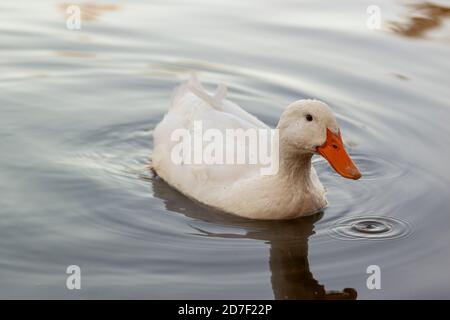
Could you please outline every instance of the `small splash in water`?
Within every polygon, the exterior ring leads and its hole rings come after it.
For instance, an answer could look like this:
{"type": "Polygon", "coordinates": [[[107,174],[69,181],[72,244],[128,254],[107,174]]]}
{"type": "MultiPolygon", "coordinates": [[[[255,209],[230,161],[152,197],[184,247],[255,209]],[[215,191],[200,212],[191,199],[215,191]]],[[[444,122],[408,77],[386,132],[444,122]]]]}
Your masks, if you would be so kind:
{"type": "Polygon", "coordinates": [[[387,232],[391,229],[391,225],[388,224],[380,221],[372,220],[368,220],[366,221],[360,221],[353,224],[351,226],[352,229],[358,232],[371,234],[378,233],[382,233],[387,232]]]}
{"type": "Polygon", "coordinates": [[[352,217],[339,220],[330,228],[329,233],[335,238],[345,240],[370,239],[380,240],[381,239],[393,239],[402,238],[409,235],[412,229],[408,222],[396,218],[386,217],[364,216],[357,217],[352,217]]]}

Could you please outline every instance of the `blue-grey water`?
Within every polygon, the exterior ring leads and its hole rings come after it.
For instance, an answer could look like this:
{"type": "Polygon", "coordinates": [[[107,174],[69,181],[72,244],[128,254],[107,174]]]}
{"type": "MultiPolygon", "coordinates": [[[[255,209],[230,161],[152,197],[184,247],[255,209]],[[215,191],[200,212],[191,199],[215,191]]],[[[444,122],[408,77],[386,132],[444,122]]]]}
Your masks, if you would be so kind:
{"type": "Polygon", "coordinates": [[[450,199],[449,194],[450,172],[450,1],[423,2],[382,0],[302,1],[291,0],[167,1],[25,1],[1,0],[0,11],[0,298],[143,298],[162,299],[263,298],[350,298],[369,299],[413,298],[435,299],[450,298],[450,199]],[[327,102],[337,115],[348,149],[364,176],[355,182],[340,177],[319,157],[313,162],[328,192],[329,207],[316,216],[291,221],[258,222],[237,218],[203,207],[184,197],[153,175],[147,166],[152,150],[152,131],[167,109],[172,89],[187,78],[194,69],[210,89],[220,82],[228,83],[231,99],[273,126],[286,105],[294,100],[313,97],[327,102]],[[66,289],[66,269],[70,264],[81,267],[81,290],[66,289]],[[75,3],[81,8],[81,30],[68,28],[66,8],[75,3]],[[372,265],[380,266],[381,289],[368,289],[366,269],[372,265]],[[381,29],[368,28],[368,6],[377,4],[381,14],[381,29]],[[348,226],[347,221],[370,221],[371,226],[348,226]],[[383,227],[383,220],[390,224],[387,233],[365,230],[383,227]]]}

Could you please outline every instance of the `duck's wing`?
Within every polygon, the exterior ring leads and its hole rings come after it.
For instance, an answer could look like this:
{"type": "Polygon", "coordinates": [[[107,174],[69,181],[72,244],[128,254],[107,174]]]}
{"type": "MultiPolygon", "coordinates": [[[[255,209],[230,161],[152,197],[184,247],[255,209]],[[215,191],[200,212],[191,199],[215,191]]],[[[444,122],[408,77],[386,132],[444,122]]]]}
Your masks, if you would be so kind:
{"type": "MultiPolygon", "coordinates": [[[[266,125],[230,101],[225,99],[226,89],[220,85],[215,95],[209,95],[203,87],[194,78],[176,90],[169,111],[154,130],[154,148],[152,156],[153,166],[158,174],[165,180],[184,193],[198,198],[202,194],[212,192],[213,189],[222,189],[230,186],[241,179],[259,174],[260,164],[251,165],[245,164],[240,165],[218,164],[197,164],[191,163],[175,164],[171,158],[172,151],[179,141],[173,141],[171,137],[173,132],[178,129],[185,129],[194,137],[195,126],[201,124],[203,132],[209,129],[215,130],[225,138],[227,129],[270,129],[266,125]]],[[[234,146],[230,146],[225,140],[224,145],[224,155],[229,154],[230,147],[234,150],[234,146]]],[[[201,147],[204,153],[210,143],[204,143],[201,147]]],[[[251,151],[246,149],[246,155],[251,151]]]]}
{"type": "Polygon", "coordinates": [[[190,92],[194,94],[214,109],[234,116],[252,125],[256,128],[261,128],[268,129],[268,126],[257,118],[240,107],[240,106],[226,98],[228,90],[224,84],[219,84],[214,95],[209,94],[200,82],[194,73],[192,73],[190,79],[176,90],[173,96],[172,102],[172,106],[176,106],[181,98],[183,98],[186,94],[190,92]]]}

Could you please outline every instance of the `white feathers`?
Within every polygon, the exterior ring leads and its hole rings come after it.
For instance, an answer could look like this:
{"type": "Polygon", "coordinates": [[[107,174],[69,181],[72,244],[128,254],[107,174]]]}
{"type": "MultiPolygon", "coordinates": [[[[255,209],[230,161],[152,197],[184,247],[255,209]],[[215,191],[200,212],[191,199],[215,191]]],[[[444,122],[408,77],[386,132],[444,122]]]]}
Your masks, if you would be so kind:
{"type": "Polygon", "coordinates": [[[174,92],[170,109],[163,119],[154,130],[154,148],[152,156],[153,167],[159,176],[171,185],[188,196],[206,204],[240,216],[257,219],[285,219],[310,214],[322,208],[326,204],[323,188],[310,164],[310,160],[304,162],[302,170],[307,173],[311,172],[311,178],[304,174],[306,178],[302,178],[297,181],[289,180],[292,175],[281,172],[272,176],[261,176],[258,166],[245,164],[241,165],[219,164],[208,165],[204,164],[177,164],[172,161],[171,154],[176,142],[171,139],[172,133],[178,129],[185,129],[192,133],[195,123],[201,122],[204,130],[213,129],[223,133],[228,129],[268,129],[268,126],[233,102],[227,99],[227,87],[222,84],[218,86],[214,94],[209,94],[193,73],[188,82],[182,85],[174,92]]]}

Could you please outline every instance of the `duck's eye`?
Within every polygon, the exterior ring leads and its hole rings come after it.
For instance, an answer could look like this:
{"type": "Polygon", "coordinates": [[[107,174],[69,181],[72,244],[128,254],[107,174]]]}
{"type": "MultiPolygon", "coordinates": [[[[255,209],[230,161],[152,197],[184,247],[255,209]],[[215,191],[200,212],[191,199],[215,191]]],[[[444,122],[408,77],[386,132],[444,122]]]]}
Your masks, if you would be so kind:
{"type": "Polygon", "coordinates": [[[312,121],[313,119],[312,115],[308,114],[305,116],[307,121],[312,121]]]}

